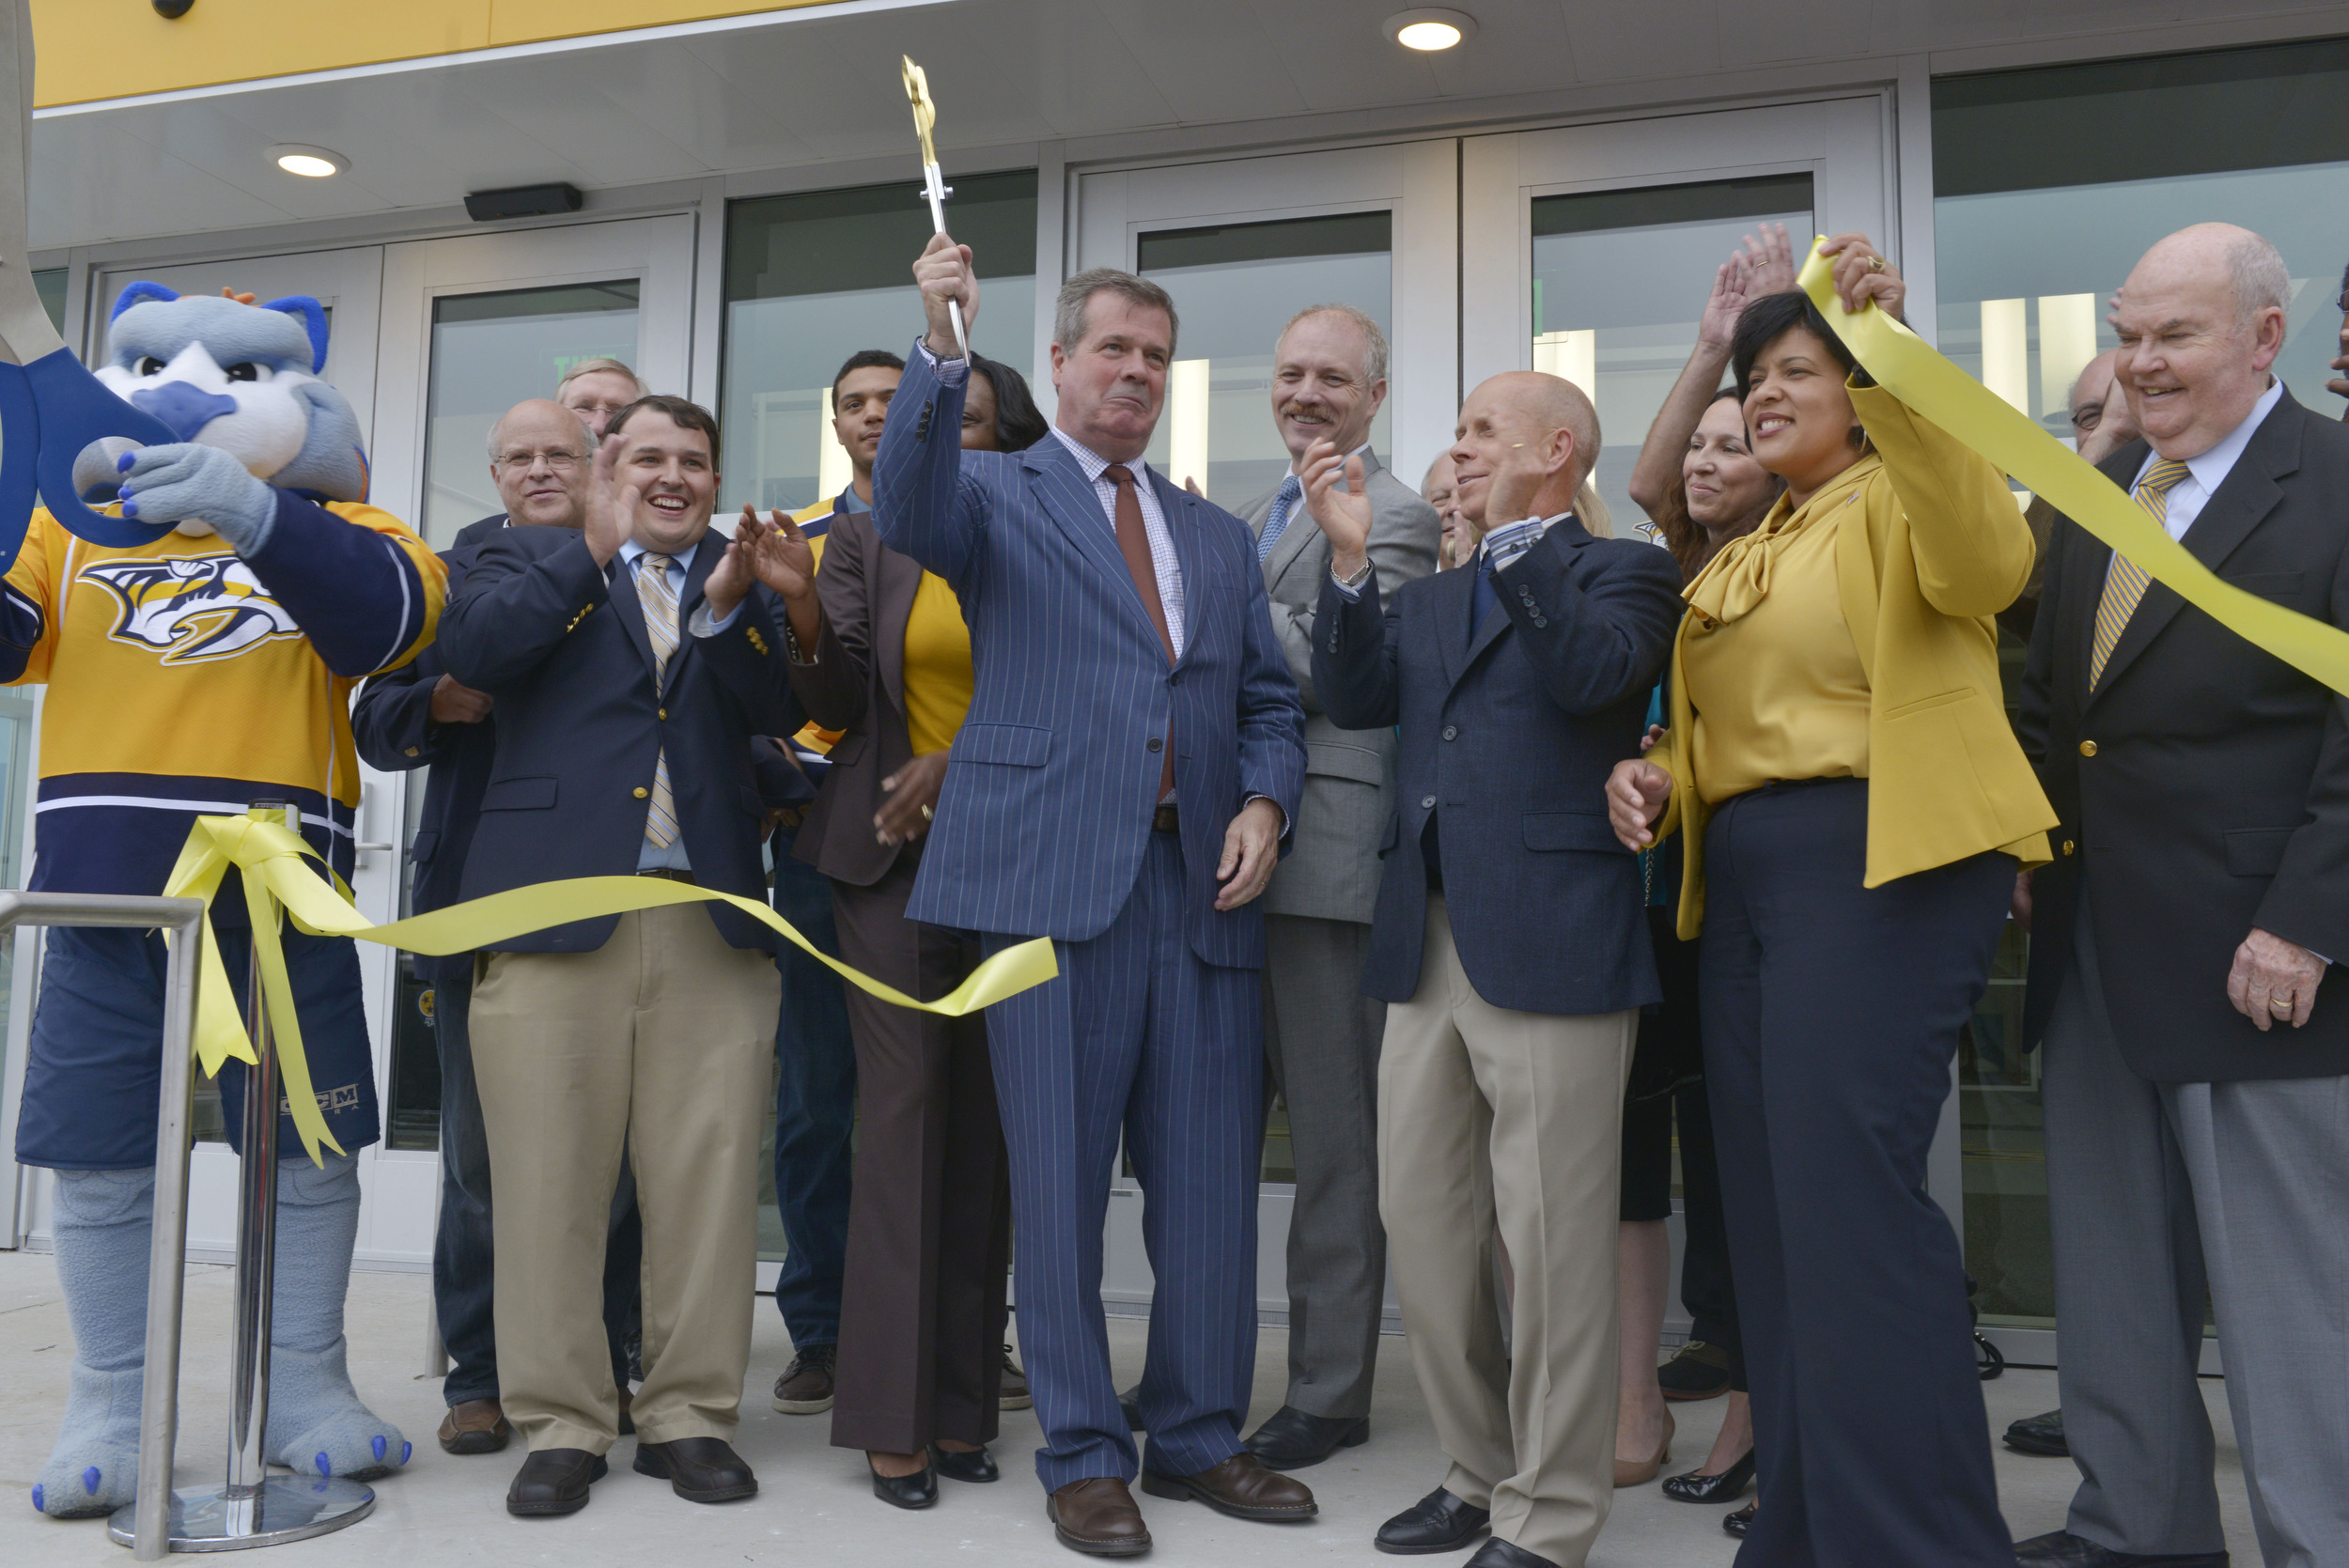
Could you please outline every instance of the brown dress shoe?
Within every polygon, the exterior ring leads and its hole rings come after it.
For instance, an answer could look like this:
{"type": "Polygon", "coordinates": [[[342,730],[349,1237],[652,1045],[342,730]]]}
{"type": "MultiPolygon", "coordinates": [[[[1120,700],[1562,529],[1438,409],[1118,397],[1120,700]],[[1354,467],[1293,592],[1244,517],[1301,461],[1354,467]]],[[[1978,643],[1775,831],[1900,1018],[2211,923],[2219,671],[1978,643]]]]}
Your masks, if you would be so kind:
{"type": "Polygon", "coordinates": [[[474,1455],[500,1452],[506,1447],[514,1432],[496,1398],[464,1401],[449,1408],[438,1431],[438,1441],[444,1452],[454,1455],[474,1455]]]}
{"type": "Polygon", "coordinates": [[[1314,1517],[1318,1508],[1309,1488],[1296,1478],[1270,1469],[1253,1453],[1243,1450],[1206,1470],[1186,1476],[1171,1476],[1145,1469],[1141,1476],[1142,1488],[1147,1495],[1177,1500],[1200,1500],[1221,1513],[1237,1518],[1279,1522],[1296,1522],[1314,1517]]]}
{"type": "Polygon", "coordinates": [[[1047,1512],[1062,1545],[1086,1555],[1118,1557],[1140,1555],[1149,1550],[1152,1540],[1126,1483],[1117,1478],[1094,1478],[1072,1483],[1048,1495],[1047,1512]]]}

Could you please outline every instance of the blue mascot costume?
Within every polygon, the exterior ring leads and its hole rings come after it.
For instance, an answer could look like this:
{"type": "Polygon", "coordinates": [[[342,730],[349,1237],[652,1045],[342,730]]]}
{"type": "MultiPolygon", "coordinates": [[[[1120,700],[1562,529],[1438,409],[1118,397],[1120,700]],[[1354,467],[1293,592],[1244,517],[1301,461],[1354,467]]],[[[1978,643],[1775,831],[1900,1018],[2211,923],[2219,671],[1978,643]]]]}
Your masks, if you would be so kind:
{"type": "MultiPolygon", "coordinates": [[[[258,797],[297,803],[304,838],[342,877],[350,874],[359,776],[348,716],[351,687],[369,674],[404,663],[432,639],[443,596],[443,567],[420,537],[366,504],[367,466],[353,411],[324,380],[327,317],[316,300],[182,297],[143,282],[120,296],[99,380],[181,437],[176,445],[93,444],[74,469],[86,500],[118,499],[123,516],[176,528],[128,549],[93,545],[39,511],[0,592],[0,679],[45,685],[34,890],[159,894],[197,814],[234,814],[258,797]]],[[[54,1247],[76,1344],[63,1432],[32,1493],[34,1507],[56,1518],[107,1514],[135,1496],[162,1023],[163,943],[155,933],[59,928],[50,933],[31,1039],[16,1157],[54,1171],[54,1247]]],[[[411,1445],[358,1398],[347,1373],[343,1311],[361,1202],[354,1151],[380,1136],[359,967],[350,939],[307,937],[287,925],[283,937],[312,1079],[337,1152],[314,1164],[282,1113],[267,1457],[301,1472],[369,1479],[403,1466],[411,1445]]],[[[214,929],[241,1007],[252,937],[239,882],[229,877],[213,906],[214,929]]],[[[230,1129],[239,1127],[245,1066],[231,1061],[218,1079],[230,1129]]]]}

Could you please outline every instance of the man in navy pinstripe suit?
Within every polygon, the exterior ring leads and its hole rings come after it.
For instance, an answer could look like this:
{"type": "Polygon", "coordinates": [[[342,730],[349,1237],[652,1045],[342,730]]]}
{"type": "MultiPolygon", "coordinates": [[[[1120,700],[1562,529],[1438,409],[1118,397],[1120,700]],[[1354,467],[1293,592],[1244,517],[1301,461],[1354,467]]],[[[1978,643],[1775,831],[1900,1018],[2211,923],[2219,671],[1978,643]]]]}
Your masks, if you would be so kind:
{"type": "Polygon", "coordinates": [[[972,633],[976,691],[952,756],[909,916],[983,934],[989,953],[1039,934],[1055,939],[1060,978],[991,1009],[988,1029],[1014,1185],[1020,1340],[1046,1441],[1036,1464],[1060,1541],[1089,1555],[1133,1556],[1150,1542],[1127,1483],[1251,1519],[1302,1520],[1315,1512],[1308,1488],[1263,1467],[1239,1440],[1254,1369],[1256,1176],[1261,1132],[1263,917],[1256,907],[1302,791],[1302,716],[1244,523],[1150,472],[1141,459],[1161,411],[1177,323],[1165,292],[1125,272],[1083,272],[1063,288],[1053,336],[1056,436],[1017,455],[959,450],[966,375],[948,314],[950,301],[974,319],[979,300],[969,250],[940,235],[915,266],[929,326],[891,406],[874,475],[874,523],[882,538],[954,585],[972,633]],[[1145,1193],[1145,1239],[1159,1284],[1141,1398],[1151,1437],[1141,1464],[1112,1383],[1099,1289],[1104,1211],[1121,1131],[1145,1193]]]}

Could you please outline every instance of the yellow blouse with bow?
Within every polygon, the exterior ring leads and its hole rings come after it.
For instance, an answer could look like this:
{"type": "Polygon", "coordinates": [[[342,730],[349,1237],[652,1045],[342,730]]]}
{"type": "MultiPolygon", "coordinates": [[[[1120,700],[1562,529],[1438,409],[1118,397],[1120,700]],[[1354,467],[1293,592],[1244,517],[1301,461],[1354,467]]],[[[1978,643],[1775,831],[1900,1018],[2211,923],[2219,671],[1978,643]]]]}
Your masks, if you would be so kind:
{"type": "MultiPolygon", "coordinates": [[[[1985,460],[1908,410],[1882,388],[1850,386],[1850,398],[1875,448],[1794,511],[1784,497],[1742,550],[1733,543],[1692,585],[1673,652],[1667,734],[1651,753],[1675,784],[1657,833],[1686,830],[1679,935],[1696,936],[1703,911],[1703,834],[1712,803],[1735,794],[1735,768],[1713,744],[1700,756],[1690,679],[1691,643],[1719,633],[1724,614],[1749,620],[1783,582],[1817,585],[1805,566],[1832,555],[1836,606],[1867,694],[1864,771],[1871,781],[1864,885],[1871,887],[1990,850],[2005,850],[2028,867],[2048,860],[2046,831],[2057,822],[2003,712],[1994,616],[2021,592],[2033,563],[2033,539],[2005,479],[1985,460]]],[[[1788,661],[1813,656],[1809,695],[1837,706],[1836,643],[1817,625],[1771,650],[1776,675],[1759,659],[1744,662],[1744,679],[1783,678],[1788,661]]],[[[1745,759],[1747,768],[1794,766],[1804,756],[1827,766],[1850,734],[1826,713],[1775,721],[1787,761],[1745,759]]],[[[1709,717],[1747,727],[1773,708],[1758,685],[1737,705],[1716,694],[1709,717]]],[[[1741,668],[1696,654],[1702,685],[1719,693],[1741,668]]],[[[1837,776],[1814,767],[1793,777],[1837,776]]]]}

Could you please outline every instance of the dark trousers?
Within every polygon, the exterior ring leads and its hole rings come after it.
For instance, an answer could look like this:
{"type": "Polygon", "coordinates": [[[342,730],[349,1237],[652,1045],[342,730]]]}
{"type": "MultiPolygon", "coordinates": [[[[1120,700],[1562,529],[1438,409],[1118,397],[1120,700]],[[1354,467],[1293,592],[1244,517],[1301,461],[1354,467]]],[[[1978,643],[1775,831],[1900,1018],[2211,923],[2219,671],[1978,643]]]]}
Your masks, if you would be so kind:
{"type": "Polygon", "coordinates": [[[1651,906],[1647,910],[1663,999],[1644,1011],[1624,1118],[1622,1221],[1634,1223],[1670,1219],[1672,1142],[1677,1125],[1683,1194],[1684,1242],[1680,1297],[1692,1321],[1689,1338],[1725,1351],[1731,1389],[1744,1392],[1748,1386],[1736,1316],[1709,1096],[1703,1075],[1699,987],[1701,940],[1680,941],[1675,933],[1676,913],[1671,906],[1651,906]]]}
{"type": "MultiPolygon", "coordinates": [[[[1129,899],[1100,937],[1055,944],[1059,976],[988,1009],[990,1044],[1011,1172],[1021,1350],[1046,1446],[1036,1453],[1037,1474],[1047,1491],[1090,1477],[1135,1478],[1138,1460],[1112,1376],[1100,1289],[1104,1219],[1120,1135],[1144,1194],[1143,1240],[1157,1283],[1139,1400],[1150,1439],[1149,1468],[1178,1476],[1210,1468],[1237,1452],[1252,1382],[1256,1342],[1256,1195],[1262,1135],[1262,971],[1208,965],[1190,950],[1185,934],[1183,854],[1174,833],[1153,833],[1129,899]]],[[[990,955],[1021,939],[989,934],[983,941],[990,955]]]]}
{"type": "MultiPolygon", "coordinates": [[[[500,1396],[494,1327],[492,1213],[490,1154],[474,1067],[468,1024],[473,979],[469,965],[451,962],[434,986],[434,1028],[441,1070],[441,1150],[443,1183],[433,1253],[433,1285],[437,1326],[452,1365],[443,1387],[447,1405],[500,1396]]],[[[632,1171],[624,1158],[612,1206],[603,1284],[604,1321],[615,1384],[629,1387],[629,1343],[640,1334],[642,1237],[632,1171]]]]}
{"type": "Polygon", "coordinates": [[[1741,1568],[2013,1568],[2015,1555],[1998,1506],[1987,1423],[1974,1360],[1960,1246],[1947,1217],[1924,1190],[1927,1157],[1948,1094],[1959,1032],[1983,990],[2015,874],[2014,859],[1993,852],[1864,890],[1868,785],[1846,780],[1768,786],[1727,801],[1708,826],[1702,990],[1705,1052],[1765,1501],[1739,1554],[1741,1568]]]}
{"type": "MultiPolygon", "coordinates": [[[[775,1287],[775,1300],[796,1349],[838,1343],[851,1192],[851,1137],[856,1122],[857,1071],[843,980],[791,944],[779,941],[777,962],[783,984],[777,1028],[778,1064],[774,1148],[776,1199],[786,1250],[775,1287]]],[[[785,827],[773,837],[774,908],[827,954],[839,955],[831,880],[792,856],[797,828],[785,827]]]]}
{"type": "MultiPolygon", "coordinates": [[[[975,1444],[991,1441],[998,1428],[1010,1234],[1008,1180],[984,1015],[954,1019],[895,1006],[851,986],[847,1000],[855,1044],[860,1109],[832,1427],[834,1446],[896,1453],[918,1452],[940,1438],[975,1444]]],[[[932,1001],[950,992],[980,960],[976,939],[906,919],[919,856],[910,852],[873,888],[834,883],[834,912],[845,961],[910,995],[932,1001]]]]}

